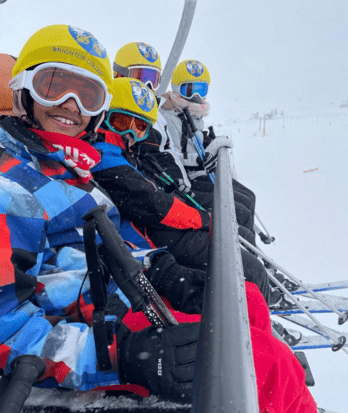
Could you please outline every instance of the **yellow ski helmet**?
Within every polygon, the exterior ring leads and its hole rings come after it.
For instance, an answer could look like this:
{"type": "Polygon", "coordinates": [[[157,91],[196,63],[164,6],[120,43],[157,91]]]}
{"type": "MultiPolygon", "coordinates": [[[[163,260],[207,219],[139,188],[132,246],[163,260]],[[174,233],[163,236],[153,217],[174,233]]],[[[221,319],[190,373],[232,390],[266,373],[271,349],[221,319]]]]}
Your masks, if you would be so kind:
{"type": "Polygon", "coordinates": [[[158,111],[158,107],[156,98],[154,92],[149,88],[139,81],[131,78],[121,77],[112,80],[112,87],[111,92],[113,96],[110,106],[110,110],[117,109],[133,113],[150,121],[152,125],[157,121],[158,111]]]}
{"type": "Polygon", "coordinates": [[[109,88],[112,77],[110,63],[106,50],[96,38],[90,33],[82,29],[67,25],[50,25],[39,30],[31,36],[24,46],[17,60],[12,73],[13,77],[25,70],[36,65],[48,62],[59,62],[74,65],[87,70],[99,76],[109,88]]]}
{"type": "Polygon", "coordinates": [[[114,77],[120,76],[128,77],[127,73],[126,68],[134,66],[146,66],[153,67],[161,71],[162,69],[160,57],[157,51],[151,46],[145,43],[141,42],[132,42],[128,43],[119,49],[115,56],[113,68],[114,68],[114,77]]]}
{"type": "Polygon", "coordinates": [[[178,64],[178,65],[174,70],[172,76],[171,83],[176,86],[180,85],[184,83],[201,82],[205,82],[210,84],[210,74],[207,68],[204,64],[197,60],[185,60],[178,64]]]}
{"type": "MultiPolygon", "coordinates": [[[[39,30],[31,36],[24,46],[14,66],[12,73],[13,77],[28,69],[41,64],[51,62],[56,62],[70,64],[89,71],[99,77],[105,84],[108,89],[110,89],[112,76],[110,62],[106,50],[98,40],[90,33],[84,30],[68,25],[50,25],[39,30]]],[[[28,90],[24,89],[14,91],[13,106],[14,114],[29,124],[39,128],[40,126],[34,118],[32,100],[28,90]]],[[[96,132],[104,118],[105,112],[91,118],[86,132],[96,132]]]]}
{"type": "Polygon", "coordinates": [[[9,83],[12,77],[12,70],[15,63],[15,58],[7,54],[0,54],[0,115],[10,115],[12,110],[13,102],[13,96],[12,91],[9,87],[9,83]]]}

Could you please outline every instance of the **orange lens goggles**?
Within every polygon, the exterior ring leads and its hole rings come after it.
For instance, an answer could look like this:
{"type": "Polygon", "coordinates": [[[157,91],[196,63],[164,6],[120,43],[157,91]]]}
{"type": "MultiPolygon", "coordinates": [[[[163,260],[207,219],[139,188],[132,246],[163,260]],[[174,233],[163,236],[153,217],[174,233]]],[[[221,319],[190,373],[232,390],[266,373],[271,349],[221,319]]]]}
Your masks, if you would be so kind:
{"type": "Polygon", "coordinates": [[[110,129],[122,135],[127,133],[131,133],[136,141],[141,141],[147,138],[152,125],[147,119],[137,116],[131,113],[126,112],[121,110],[110,110],[106,122],[110,129]]]}

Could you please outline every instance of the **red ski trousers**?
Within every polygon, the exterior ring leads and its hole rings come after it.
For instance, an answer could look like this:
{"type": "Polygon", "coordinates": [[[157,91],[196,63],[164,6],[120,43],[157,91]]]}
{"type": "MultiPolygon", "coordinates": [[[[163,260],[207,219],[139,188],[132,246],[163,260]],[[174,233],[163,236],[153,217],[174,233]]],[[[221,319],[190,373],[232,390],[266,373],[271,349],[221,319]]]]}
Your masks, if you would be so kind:
{"type": "MultiPolygon", "coordinates": [[[[289,347],[273,336],[269,311],[265,300],[255,284],[245,282],[252,345],[257,384],[260,413],[317,413],[317,406],[311,394],[305,384],[305,372],[289,347]]],[[[138,331],[150,325],[143,313],[132,313],[130,310],[123,320],[132,331],[138,331]]],[[[201,315],[188,315],[177,311],[171,310],[178,322],[200,322],[201,315]]]]}

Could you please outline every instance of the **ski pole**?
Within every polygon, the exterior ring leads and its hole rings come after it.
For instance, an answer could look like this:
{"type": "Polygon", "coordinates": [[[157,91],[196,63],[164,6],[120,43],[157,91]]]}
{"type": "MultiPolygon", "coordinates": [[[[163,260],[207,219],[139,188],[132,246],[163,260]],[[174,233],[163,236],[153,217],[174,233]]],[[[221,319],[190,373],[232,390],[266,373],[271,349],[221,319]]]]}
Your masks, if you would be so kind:
{"type": "Polygon", "coordinates": [[[20,413],[24,404],[30,393],[33,383],[39,379],[45,373],[45,364],[42,359],[34,355],[22,355],[13,360],[10,365],[12,371],[11,374],[10,379],[0,399],[0,413],[20,413]]]}
{"type": "Polygon", "coordinates": [[[327,328],[322,324],[299,302],[296,299],[269,271],[268,273],[270,278],[284,293],[287,296],[303,311],[306,315],[322,329],[333,342],[332,351],[337,351],[341,349],[348,355],[348,350],[343,347],[346,341],[346,337],[342,335],[336,339],[331,334],[327,328]]]}
{"type": "MultiPolygon", "coordinates": [[[[301,281],[287,271],[283,269],[280,265],[276,263],[266,255],[258,248],[255,247],[243,238],[239,236],[240,241],[249,248],[258,254],[258,255],[284,274],[303,288],[316,299],[339,316],[338,323],[340,325],[344,324],[348,318],[348,310],[341,312],[339,311],[333,306],[321,297],[315,292],[301,281]]],[[[291,296],[293,295],[289,293],[291,296]]]]}
{"type": "Polygon", "coordinates": [[[271,237],[269,233],[261,220],[257,213],[255,211],[255,216],[258,220],[262,227],[266,233],[266,234],[270,239],[271,237]]]}
{"type": "Polygon", "coordinates": [[[258,226],[254,222],[254,228],[257,233],[265,244],[269,244],[275,241],[275,238],[271,236],[262,222],[260,218],[256,212],[255,211],[255,216],[258,220],[266,233],[265,235],[258,226]]]}
{"type": "Polygon", "coordinates": [[[270,244],[275,241],[275,237],[271,237],[263,233],[259,227],[254,222],[254,228],[255,232],[259,235],[261,240],[266,244],[270,244]]]}
{"type": "MultiPolygon", "coordinates": [[[[194,123],[191,115],[189,112],[188,106],[182,110],[190,127],[192,132],[190,137],[192,140],[194,146],[200,159],[203,161],[203,160],[205,156],[205,150],[198,134],[197,129],[194,123]]],[[[214,184],[215,180],[215,173],[211,171],[208,175],[208,176],[212,183],[214,184]]]]}
{"type": "Polygon", "coordinates": [[[177,325],[178,323],[153,287],[142,272],[142,263],[134,258],[121,237],[118,233],[113,223],[108,217],[106,213],[107,205],[101,205],[90,210],[83,218],[86,222],[93,221],[102,240],[105,248],[100,250],[102,257],[105,261],[108,268],[117,285],[130,301],[133,311],[143,311],[146,316],[153,325],[161,327],[166,326],[177,325]]]}

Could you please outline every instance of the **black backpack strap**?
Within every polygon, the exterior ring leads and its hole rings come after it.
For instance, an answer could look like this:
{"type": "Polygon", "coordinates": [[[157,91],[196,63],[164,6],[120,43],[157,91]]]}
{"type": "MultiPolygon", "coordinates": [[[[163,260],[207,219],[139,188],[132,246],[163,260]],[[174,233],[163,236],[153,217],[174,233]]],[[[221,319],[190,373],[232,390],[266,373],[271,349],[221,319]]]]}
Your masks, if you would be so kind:
{"type": "Polygon", "coordinates": [[[102,371],[110,370],[112,366],[108,349],[108,345],[112,344],[112,339],[113,335],[110,330],[112,322],[106,322],[105,319],[107,302],[106,285],[104,277],[104,272],[98,252],[98,248],[96,240],[96,219],[92,219],[85,222],[83,226],[83,233],[88,272],[87,272],[90,282],[91,299],[94,306],[93,315],[93,330],[99,370],[102,371]]]}
{"type": "Polygon", "coordinates": [[[181,150],[185,159],[187,159],[187,149],[188,135],[189,131],[188,124],[187,120],[184,114],[182,112],[178,114],[178,116],[182,123],[182,127],[181,144],[181,150]]]}

